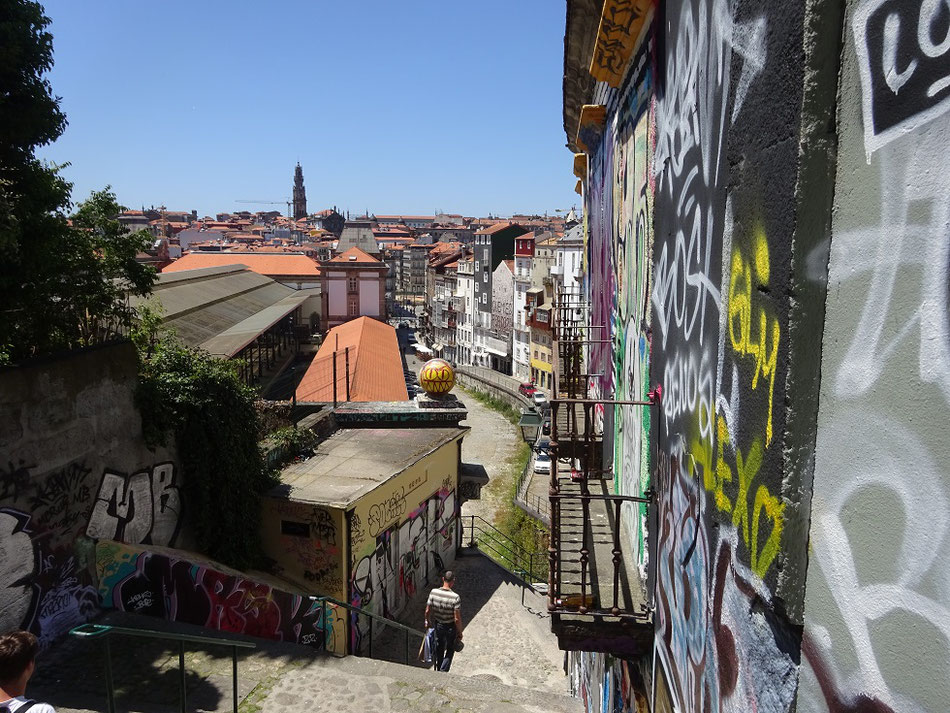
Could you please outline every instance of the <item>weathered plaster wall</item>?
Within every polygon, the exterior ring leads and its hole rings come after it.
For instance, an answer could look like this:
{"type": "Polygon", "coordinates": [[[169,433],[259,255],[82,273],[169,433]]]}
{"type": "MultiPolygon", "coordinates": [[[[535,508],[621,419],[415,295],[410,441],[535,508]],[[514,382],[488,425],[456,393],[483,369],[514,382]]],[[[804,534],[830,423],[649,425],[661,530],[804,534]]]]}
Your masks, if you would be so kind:
{"type": "Polygon", "coordinates": [[[196,556],[165,548],[146,548],[102,540],[95,545],[95,562],[98,578],[98,592],[104,608],[178,621],[217,630],[306,645],[343,655],[345,651],[346,609],[270,585],[196,556]]]}
{"type": "Polygon", "coordinates": [[[274,561],[274,572],[308,592],[330,596],[342,601],[346,600],[347,593],[346,570],[346,552],[344,514],[342,510],[279,498],[265,497],[262,502],[261,537],[264,554],[274,561]]]}
{"type": "Polygon", "coordinates": [[[0,613],[0,630],[23,628],[33,631],[45,646],[97,612],[94,540],[100,538],[163,545],[180,545],[185,539],[180,475],[173,449],[148,450],[141,439],[140,417],[132,399],[137,376],[134,349],[128,344],[73,353],[60,359],[0,371],[0,613]]]}
{"type": "Polygon", "coordinates": [[[950,417],[950,185],[947,174],[950,128],[948,74],[950,10],[944,3],[910,1],[847,2],[838,122],[839,150],[828,280],[827,313],[822,349],[822,377],[815,462],[799,711],[902,711],[946,711],[950,690],[950,443],[946,430],[950,417]]]}
{"type": "MultiPolygon", "coordinates": [[[[454,439],[418,461],[403,472],[361,497],[349,513],[350,555],[351,560],[350,603],[380,616],[396,617],[410,599],[432,582],[454,561],[457,537],[458,444],[454,439]]],[[[354,616],[350,634],[351,651],[360,651],[368,621],[354,616]]]]}

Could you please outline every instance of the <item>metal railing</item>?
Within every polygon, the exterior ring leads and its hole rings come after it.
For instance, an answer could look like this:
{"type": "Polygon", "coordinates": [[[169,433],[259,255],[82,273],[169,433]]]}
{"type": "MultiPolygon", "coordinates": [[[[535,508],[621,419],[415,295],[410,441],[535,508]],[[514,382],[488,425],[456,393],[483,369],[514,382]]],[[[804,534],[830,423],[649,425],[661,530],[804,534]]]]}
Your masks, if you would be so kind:
{"type": "MultiPolygon", "coordinates": [[[[409,666],[410,656],[410,648],[409,639],[410,635],[417,636],[421,641],[425,636],[425,632],[409,627],[394,620],[378,615],[329,596],[316,596],[311,599],[321,602],[323,609],[323,621],[326,622],[326,607],[328,603],[347,610],[354,616],[365,616],[369,618],[368,646],[368,658],[373,658],[373,620],[380,620],[384,626],[391,627],[396,630],[405,632],[405,652],[404,663],[409,666]]],[[[352,655],[363,656],[361,651],[350,651],[352,655]]]]}
{"type": "Polygon", "coordinates": [[[644,497],[608,494],[602,481],[612,477],[612,467],[603,465],[603,437],[597,415],[600,409],[622,407],[651,407],[659,401],[660,389],[650,392],[648,400],[617,400],[607,396],[592,398],[589,388],[590,375],[584,367],[588,349],[593,345],[609,343],[604,326],[583,324],[590,307],[584,300],[558,294],[554,312],[554,396],[551,400],[551,468],[549,489],[551,536],[549,551],[549,610],[553,614],[572,613],[642,620],[644,613],[633,600],[622,596],[621,581],[626,573],[621,521],[623,503],[652,504],[653,491],[644,492],[644,497]],[[566,580],[564,564],[572,566],[571,574],[579,574],[579,581],[566,580]],[[591,482],[598,482],[601,492],[591,492],[591,482]],[[609,530],[595,537],[595,529],[605,527],[609,530]]]}
{"type": "Polygon", "coordinates": [[[529,492],[531,483],[534,476],[533,467],[533,458],[529,457],[517,481],[516,489],[515,504],[522,508],[531,516],[542,521],[546,525],[550,526],[550,506],[546,496],[536,495],[532,498],[529,492]]]}
{"type": "Polygon", "coordinates": [[[547,565],[548,552],[542,551],[533,552],[520,545],[507,535],[479,515],[463,516],[463,539],[466,532],[469,536],[469,546],[477,547],[498,564],[511,573],[522,579],[530,586],[534,583],[546,581],[548,576],[547,565]]]}
{"type": "Polygon", "coordinates": [[[70,631],[71,635],[83,638],[103,638],[105,653],[105,674],[107,690],[107,713],[115,713],[115,691],[112,666],[110,638],[115,635],[178,641],[180,694],[180,709],[182,713],[186,712],[186,674],[184,660],[184,646],[186,642],[230,647],[232,651],[232,700],[234,713],[238,712],[238,673],[237,652],[238,648],[252,649],[257,647],[254,643],[209,636],[203,636],[97,624],[85,624],[74,628],[70,631]]]}

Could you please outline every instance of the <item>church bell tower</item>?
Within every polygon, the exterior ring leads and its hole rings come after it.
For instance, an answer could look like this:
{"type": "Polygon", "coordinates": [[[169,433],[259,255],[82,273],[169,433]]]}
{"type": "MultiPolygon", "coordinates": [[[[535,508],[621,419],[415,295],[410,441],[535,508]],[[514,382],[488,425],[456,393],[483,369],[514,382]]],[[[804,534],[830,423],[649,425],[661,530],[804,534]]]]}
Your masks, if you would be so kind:
{"type": "Polygon", "coordinates": [[[294,174],[293,199],[293,219],[305,218],[307,214],[306,198],[302,168],[298,161],[294,174]]]}

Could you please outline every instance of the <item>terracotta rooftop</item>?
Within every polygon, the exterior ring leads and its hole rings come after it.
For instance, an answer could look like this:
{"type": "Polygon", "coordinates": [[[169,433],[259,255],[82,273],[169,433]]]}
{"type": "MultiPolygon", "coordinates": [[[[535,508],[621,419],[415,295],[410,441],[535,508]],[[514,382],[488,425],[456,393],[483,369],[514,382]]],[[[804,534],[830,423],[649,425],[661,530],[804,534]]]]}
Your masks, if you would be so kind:
{"type": "Polygon", "coordinates": [[[349,348],[349,373],[350,401],[372,402],[377,401],[407,401],[408,397],[395,329],[386,323],[364,316],[335,327],[329,331],[322,345],[296,390],[296,400],[310,402],[333,402],[333,359],[337,359],[337,401],[346,401],[346,349],[349,348]]]}
{"type": "Polygon", "coordinates": [[[216,252],[190,252],[164,268],[161,272],[175,272],[190,269],[228,265],[245,265],[256,273],[277,278],[284,276],[316,276],[320,274],[317,263],[306,255],[298,254],[221,253],[216,252]]]}

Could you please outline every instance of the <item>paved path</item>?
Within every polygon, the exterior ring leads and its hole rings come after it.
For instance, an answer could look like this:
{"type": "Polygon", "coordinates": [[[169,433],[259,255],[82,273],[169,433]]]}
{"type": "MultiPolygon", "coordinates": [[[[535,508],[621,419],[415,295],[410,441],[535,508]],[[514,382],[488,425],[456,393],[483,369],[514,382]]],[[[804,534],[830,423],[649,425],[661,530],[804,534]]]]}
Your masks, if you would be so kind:
{"type": "MultiPolygon", "coordinates": [[[[482,489],[482,500],[468,501],[462,506],[462,516],[478,515],[492,522],[501,500],[511,497],[513,483],[511,477],[511,458],[516,452],[522,439],[518,428],[497,412],[486,407],[457,387],[454,392],[469,412],[467,418],[462,424],[471,428],[471,432],[463,439],[462,452],[462,462],[480,464],[485,468],[489,476],[489,484],[482,489]]],[[[423,363],[411,355],[406,355],[407,367],[417,374],[423,363]]]]}
{"type": "MultiPolygon", "coordinates": [[[[522,583],[477,550],[465,550],[453,566],[457,577],[455,590],[462,597],[462,616],[465,648],[454,659],[452,669],[453,673],[489,679],[509,685],[557,693],[566,693],[568,685],[563,669],[563,652],[558,650],[555,636],[550,632],[550,619],[546,609],[546,599],[528,589],[523,591],[522,583]]],[[[402,632],[390,631],[375,646],[390,661],[404,661],[405,639],[402,632]]],[[[423,629],[425,598],[424,594],[411,603],[399,618],[402,623],[417,629],[423,629]]],[[[412,656],[418,652],[419,639],[412,639],[412,656]]],[[[414,660],[412,664],[422,667],[426,665],[414,660]]]]}

